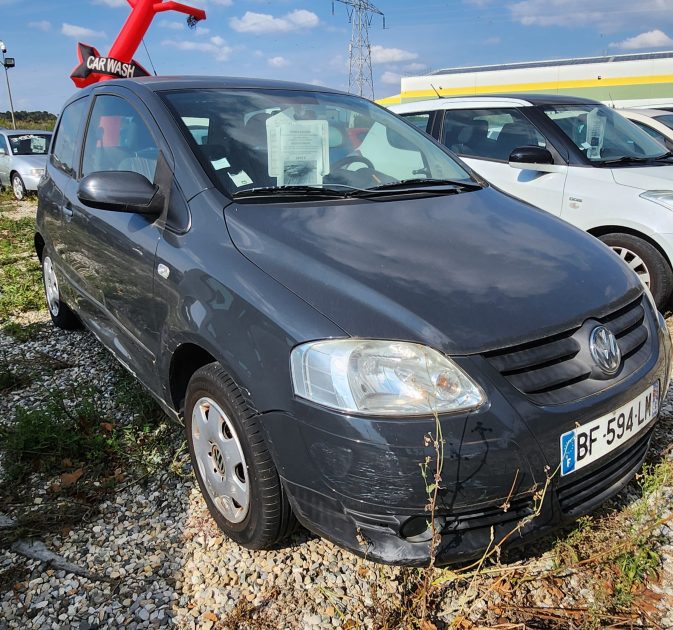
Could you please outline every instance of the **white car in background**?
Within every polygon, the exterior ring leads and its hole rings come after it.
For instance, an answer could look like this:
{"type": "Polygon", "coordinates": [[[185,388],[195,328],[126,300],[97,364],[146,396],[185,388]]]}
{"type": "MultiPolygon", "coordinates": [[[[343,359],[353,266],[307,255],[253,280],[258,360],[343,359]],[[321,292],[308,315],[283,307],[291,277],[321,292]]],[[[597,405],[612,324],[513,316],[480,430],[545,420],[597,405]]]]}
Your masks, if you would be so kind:
{"type": "Polygon", "coordinates": [[[0,129],[0,187],[11,187],[16,199],[21,200],[25,198],[28,192],[35,192],[46,165],[47,156],[52,136],[50,131],[20,129],[16,130],[0,129]]]}
{"type": "Polygon", "coordinates": [[[619,113],[631,121],[665,146],[668,150],[673,151],[673,112],[665,110],[653,109],[618,109],[619,113]]]}
{"type": "Polygon", "coordinates": [[[667,149],[647,133],[612,109],[598,102],[578,97],[527,94],[512,96],[484,96],[449,98],[403,103],[389,108],[447,146],[487,181],[506,192],[560,217],[597,237],[613,249],[639,276],[650,289],[660,310],[666,309],[673,289],[673,159],[667,149]]]}

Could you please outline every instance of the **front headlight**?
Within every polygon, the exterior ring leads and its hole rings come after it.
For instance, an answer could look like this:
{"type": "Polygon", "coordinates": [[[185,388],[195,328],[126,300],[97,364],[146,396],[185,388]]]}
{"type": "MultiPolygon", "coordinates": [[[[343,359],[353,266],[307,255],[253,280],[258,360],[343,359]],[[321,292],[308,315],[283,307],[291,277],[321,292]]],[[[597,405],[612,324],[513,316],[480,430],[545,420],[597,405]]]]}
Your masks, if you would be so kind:
{"type": "Polygon", "coordinates": [[[298,396],[336,410],[365,415],[410,416],[471,410],[483,404],[487,398],[480,387],[450,359],[429,347],[414,343],[377,340],[340,339],[306,343],[293,349],[291,356],[291,368],[294,392],[298,396]]]}
{"type": "Polygon", "coordinates": [[[658,204],[668,209],[673,210],[673,191],[667,190],[649,190],[651,191],[646,191],[640,194],[640,197],[658,204]]]}
{"type": "Polygon", "coordinates": [[[43,175],[44,171],[44,169],[31,169],[30,174],[35,177],[40,177],[43,175]]]}

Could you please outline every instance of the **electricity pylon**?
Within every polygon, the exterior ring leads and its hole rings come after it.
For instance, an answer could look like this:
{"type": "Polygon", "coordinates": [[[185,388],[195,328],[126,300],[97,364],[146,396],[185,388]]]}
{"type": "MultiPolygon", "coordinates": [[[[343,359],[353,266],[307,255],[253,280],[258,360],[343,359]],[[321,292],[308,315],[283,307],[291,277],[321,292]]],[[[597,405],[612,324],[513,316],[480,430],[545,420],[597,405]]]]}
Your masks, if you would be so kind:
{"type": "Polygon", "coordinates": [[[347,5],[348,18],[352,26],[352,33],[349,48],[349,91],[373,100],[374,96],[373,74],[371,56],[371,48],[369,38],[369,27],[371,26],[374,14],[382,16],[385,29],[385,16],[377,7],[367,0],[333,0],[332,4],[334,13],[334,1],[347,5]]]}

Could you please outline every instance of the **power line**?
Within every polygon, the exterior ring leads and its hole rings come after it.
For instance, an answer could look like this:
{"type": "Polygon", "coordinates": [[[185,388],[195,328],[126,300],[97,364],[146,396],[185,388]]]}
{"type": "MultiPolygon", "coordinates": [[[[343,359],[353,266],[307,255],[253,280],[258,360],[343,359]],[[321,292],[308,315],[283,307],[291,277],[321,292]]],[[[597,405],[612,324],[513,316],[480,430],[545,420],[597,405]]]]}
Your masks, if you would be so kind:
{"type": "Polygon", "coordinates": [[[382,16],[384,29],[385,27],[385,16],[377,7],[367,0],[332,0],[332,10],[334,14],[334,1],[347,5],[348,18],[352,26],[351,40],[349,46],[349,91],[373,99],[374,97],[374,89],[370,42],[369,37],[369,29],[375,14],[382,16]]]}

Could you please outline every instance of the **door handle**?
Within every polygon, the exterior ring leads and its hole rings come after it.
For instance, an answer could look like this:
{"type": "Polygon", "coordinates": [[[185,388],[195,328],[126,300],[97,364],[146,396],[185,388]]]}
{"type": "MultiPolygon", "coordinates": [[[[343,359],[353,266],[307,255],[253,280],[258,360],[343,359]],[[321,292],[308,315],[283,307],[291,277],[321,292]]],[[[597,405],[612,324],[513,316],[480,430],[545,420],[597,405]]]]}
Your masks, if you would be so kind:
{"type": "Polygon", "coordinates": [[[68,222],[72,219],[73,215],[73,210],[69,203],[64,206],[62,206],[62,212],[65,220],[68,222]]]}

